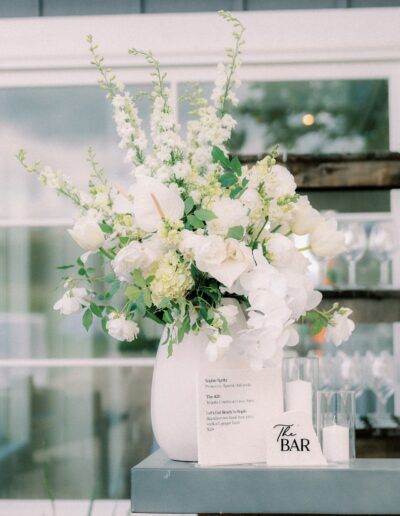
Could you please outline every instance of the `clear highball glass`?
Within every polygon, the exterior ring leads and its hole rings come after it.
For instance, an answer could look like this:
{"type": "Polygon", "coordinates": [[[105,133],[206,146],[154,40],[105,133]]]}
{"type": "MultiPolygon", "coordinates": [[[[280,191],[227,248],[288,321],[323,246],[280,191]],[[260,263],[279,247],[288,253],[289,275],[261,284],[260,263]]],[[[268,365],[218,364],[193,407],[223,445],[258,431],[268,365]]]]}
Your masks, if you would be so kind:
{"type": "Polygon", "coordinates": [[[318,391],[317,396],[317,431],[322,450],[325,457],[329,463],[346,463],[355,458],[355,395],[354,391],[346,390],[340,390],[336,391],[318,391]]]}
{"type": "Polygon", "coordinates": [[[318,371],[319,361],[317,357],[285,357],[282,363],[282,373],[285,411],[298,411],[305,412],[309,414],[315,428],[316,426],[316,395],[318,388],[318,371]]]}

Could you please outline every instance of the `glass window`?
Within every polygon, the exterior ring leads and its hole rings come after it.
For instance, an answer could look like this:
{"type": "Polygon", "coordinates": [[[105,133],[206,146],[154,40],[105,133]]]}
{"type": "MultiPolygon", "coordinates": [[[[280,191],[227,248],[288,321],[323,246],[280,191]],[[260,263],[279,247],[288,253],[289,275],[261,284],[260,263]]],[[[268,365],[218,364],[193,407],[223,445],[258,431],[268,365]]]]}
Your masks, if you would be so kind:
{"type": "Polygon", "coordinates": [[[130,468],[148,455],[154,447],[149,414],[150,399],[151,367],[96,367],[50,368],[0,368],[0,498],[23,499],[113,499],[129,498],[130,468]]]}
{"type": "MultiPolygon", "coordinates": [[[[5,193],[0,208],[0,219],[65,218],[73,215],[74,210],[69,201],[58,197],[53,192],[39,184],[36,178],[28,175],[16,160],[15,155],[20,148],[27,149],[29,161],[39,160],[55,168],[59,168],[73,179],[80,188],[86,186],[89,173],[89,166],[86,160],[88,146],[93,146],[100,163],[105,168],[108,178],[125,183],[131,169],[123,162],[124,154],[118,147],[118,140],[112,115],[112,107],[105,97],[105,93],[95,86],[74,87],[6,88],[0,90],[0,147],[2,159],[0,163],[0,180],[5,193]]],[[[143,97],[136,102],[147,127],[149,122],[149,101],[143,97]]],[[[138,85],[129,89],[135,93],[148,89],[149,85],[138,85]]]]}
{"type": "MultiPolygon", "coordinates": [[[[279,144],[280,152],[305,153],[336,153],[378,151],[389,150],[388,95],[388,80],[331,80],[317,81],[264,82],[244,82],[238,91],[239,106],[232,109],[232,113],[239,123],[230,143],[232,152],[244,154],[261,154],[270,151],[274,145],[279,144]]],[[[181,121],[184,125],[189,118],[189,109],[183,105],[181,112],[181,121]]],[[[212,88],[212,83],[203,83],[205,95],[209,98],[212,88]]],[[[185,85],[181,84],[179,90],[181,96],[185,90],[185,85]]]]}

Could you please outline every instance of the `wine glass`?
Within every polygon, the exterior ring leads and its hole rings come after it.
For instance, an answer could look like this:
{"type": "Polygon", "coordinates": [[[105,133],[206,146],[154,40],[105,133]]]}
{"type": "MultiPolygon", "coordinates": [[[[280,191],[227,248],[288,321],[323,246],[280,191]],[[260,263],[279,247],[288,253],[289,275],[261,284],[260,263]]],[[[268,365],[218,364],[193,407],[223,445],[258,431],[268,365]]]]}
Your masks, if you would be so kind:
{"type": "Polygon", "coordinates": [[[369,238],[368,246],[371,253],[380,261],[380,279],[379,286],[382,288],[387,288],[390,286],[389,275],[389,263],[392,256],[398,248],[396,231],[393,223],[389,222],[378,222],[373,225],[369,238]]]}
{"type": "Polygon", "coordinates": [[[345,242],[346,250],[342,253],[348,263],[348,285],[351,289],[356,287],[356,264],[363,256],[367,247],[367,237],[364,224],[356,222],[344,222],[339,226],[344,236],[345,242]]]}
{"type": "Polygon", "coordinates": [[[396,425],[386,410],[386,406],[389,399],[394,393],[395,387],[395,373],[394,360],[392,355],[386,351],[382,351],[378,356],[369,355],[368,359],[369,365],[369,374],[370,386],[376,397],[376,408],[375,413],[370,416],[371,421],[375,427],[380,427],[391,428],[396,426],[396,425]]]}

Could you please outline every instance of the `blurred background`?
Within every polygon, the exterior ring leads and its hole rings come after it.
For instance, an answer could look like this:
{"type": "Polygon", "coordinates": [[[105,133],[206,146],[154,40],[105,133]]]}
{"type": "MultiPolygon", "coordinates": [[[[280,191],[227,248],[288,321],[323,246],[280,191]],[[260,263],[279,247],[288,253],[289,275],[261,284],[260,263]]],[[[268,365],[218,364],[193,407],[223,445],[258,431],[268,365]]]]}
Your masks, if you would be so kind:
{"type": "MultiPolygon", "coordinates": [[[[127,185],[129,170],[119,150],[110,106],[99,88],[86,50],[85,35],[92,32],[107,60],[133,93],[150,90],[148,67],[126,54],[129,47],[150,48],[164,63],[182,132],[191,114],[186,101],[189,81],[199,82],[209,97],[217,63],[230,42],[229,31],[214,12],[220,9],[236,11],[247,28],[239,107],[231,109],[239,124],[229,144],[231,152],[250,164],[279,142],[281,158],[295,174],[300,189],[318,209],[335,213],[345,233],[349,251],[338,259],[321,261],[310,255],[313,279],[331,304],[336,299],[352,307],[358,326],[350,342],[338,350],[326,344],[323,334],[311,335],[307,326],[301,327],[302,340],[294,352],[300,355],[317,354],[321,360],[321,388],[344,387],[356,390],[359,434],[358,456],[400,456],[398,355],[400,351],[400,264],[399,253],[400,189],[400,0],[224,0],[107,0],[0,0],[0,327],[0,498],[6,501],[26,499],[116,500],[129,498],[129,469],[155,449],[149,414],[152,367],[161,329],[143,320],[140,340],[130,345],[108,339],[95,324],[87,334],[77,316],[62,318],[51,308],[60,295],[62,272],[56,268],[75,259],[78,249],[65,230],[74,216],[70,204],[52,193],[23,171],[14,157],[20,147],[27,149],[30,157],[63,169],[79,186],[87,183],[86,149],[91,144],[110,178],[127,185]]],[[[137,102],[141,116],[148,128],[150,105],[144,97],[137,102]]]]}

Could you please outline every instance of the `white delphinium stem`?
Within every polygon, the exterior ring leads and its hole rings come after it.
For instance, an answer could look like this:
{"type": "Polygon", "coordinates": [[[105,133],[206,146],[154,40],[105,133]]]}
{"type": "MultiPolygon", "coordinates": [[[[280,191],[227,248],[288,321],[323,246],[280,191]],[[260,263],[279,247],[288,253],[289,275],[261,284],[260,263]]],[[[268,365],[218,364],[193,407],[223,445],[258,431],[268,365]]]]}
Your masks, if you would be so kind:
{"type": "Polygon", "coordinates": [[[106,68],[103,63],[105,58],[97,53],[98,46],[93,43],[93,39],[90,35],[86,38],[89,44],[89,49],[93,57],[91,62],[97,69],[101,77],[98,81],[101,88],[107,91],[107,97],[112,103],[114,111],[113,117],[116,124],[117,132],[121,139],[119,147],[127,151],[126,157],[126,161],[136,167],[141,166],[144,162],[144,151],[147,145],[147,142],[145,134],[141,127],[142,123],[142,119],[138,116],[138,112],[132,95],[128,92],[124,92],[125,88],[124,84],[118,81],[110,68],[106,68]]]}
{"type": "Polygon", "coordinates": [[[145,166],[150,170],[152,175],[165,182],[177,175],[183,177],[185,173],[180,165],[184,161],[184,157],[185,144],[179,133],[180,128],[176,121],[175,115],[171,105],[170,96],[170,90],[166,87],[165,82],[166,74],[161,71],[160,64],[158,60],[154,57],[151,51],[147,52],[133,48],[128,51],[131,55],[144,57],[148,64],[154,68],[151,74],[153,87],[152,97],[153,105],[151,116],[151,133],[153,144],[153,156],[147,160],[145,166]]]}
{"type": "Polygon", "coordinates": [[[212,161],[211,153],[212,147],[216,146],[226,151],[224,144],[230,137],[236,122],[231,115],[225,113],[227,101],[237,105],[237,99],[232,89],[240,84],[237,74],[240,64],[241,47],[244,43],[243,36],[244,28],[240,21],[227,12],[220,11],[219,15],[234,26],[233,36],[235,41],[234,48],[227,48],[227,55],[229,62],[225,65],[220,63],[217,68],[217,76],[211,98],[213,105],[209,105],[206,101],[199,105],[198,113],[198,119],[188,122],[188,132],[189,152],[193,166],[201,171],[203,175],[210,176],[215,170],[212,161]]]}
{"type": "Polygon", "coordinates": [[[238,101],[233,91],[233,87],[239,85],[239,81],[237,76],[237,72],[241,63],[240,59],[241,49],[244,43],[243,36],[245,29],[241,22],[229,12],[219,11],[218,14],[227,21],[233,24],[234,29],[233,34],[235,42],[234,47],[226,50],[227,57],[231,60],[227,65],[220,63],[217,69],[217,76],[214,89],[211,97],[220,117],[222,117],[225,111],[227,100],[236,105],[238,101]]]}
{"type": "Polygon", "coordinates": [[[82,203],[81,201],[83,192],[82,192],[73,184],[68,176],[59,170],[54,170],[48,166],[40,167],[40,160],[30,165],[26,162],[27,154],[22,148],[17,154],[17,158],[26,170],[27,172],[36,174],[41,182],[42,183],[50,188],[54,189],[59,193],[69,198],[78,206],[82,207],[82,203]]]}

